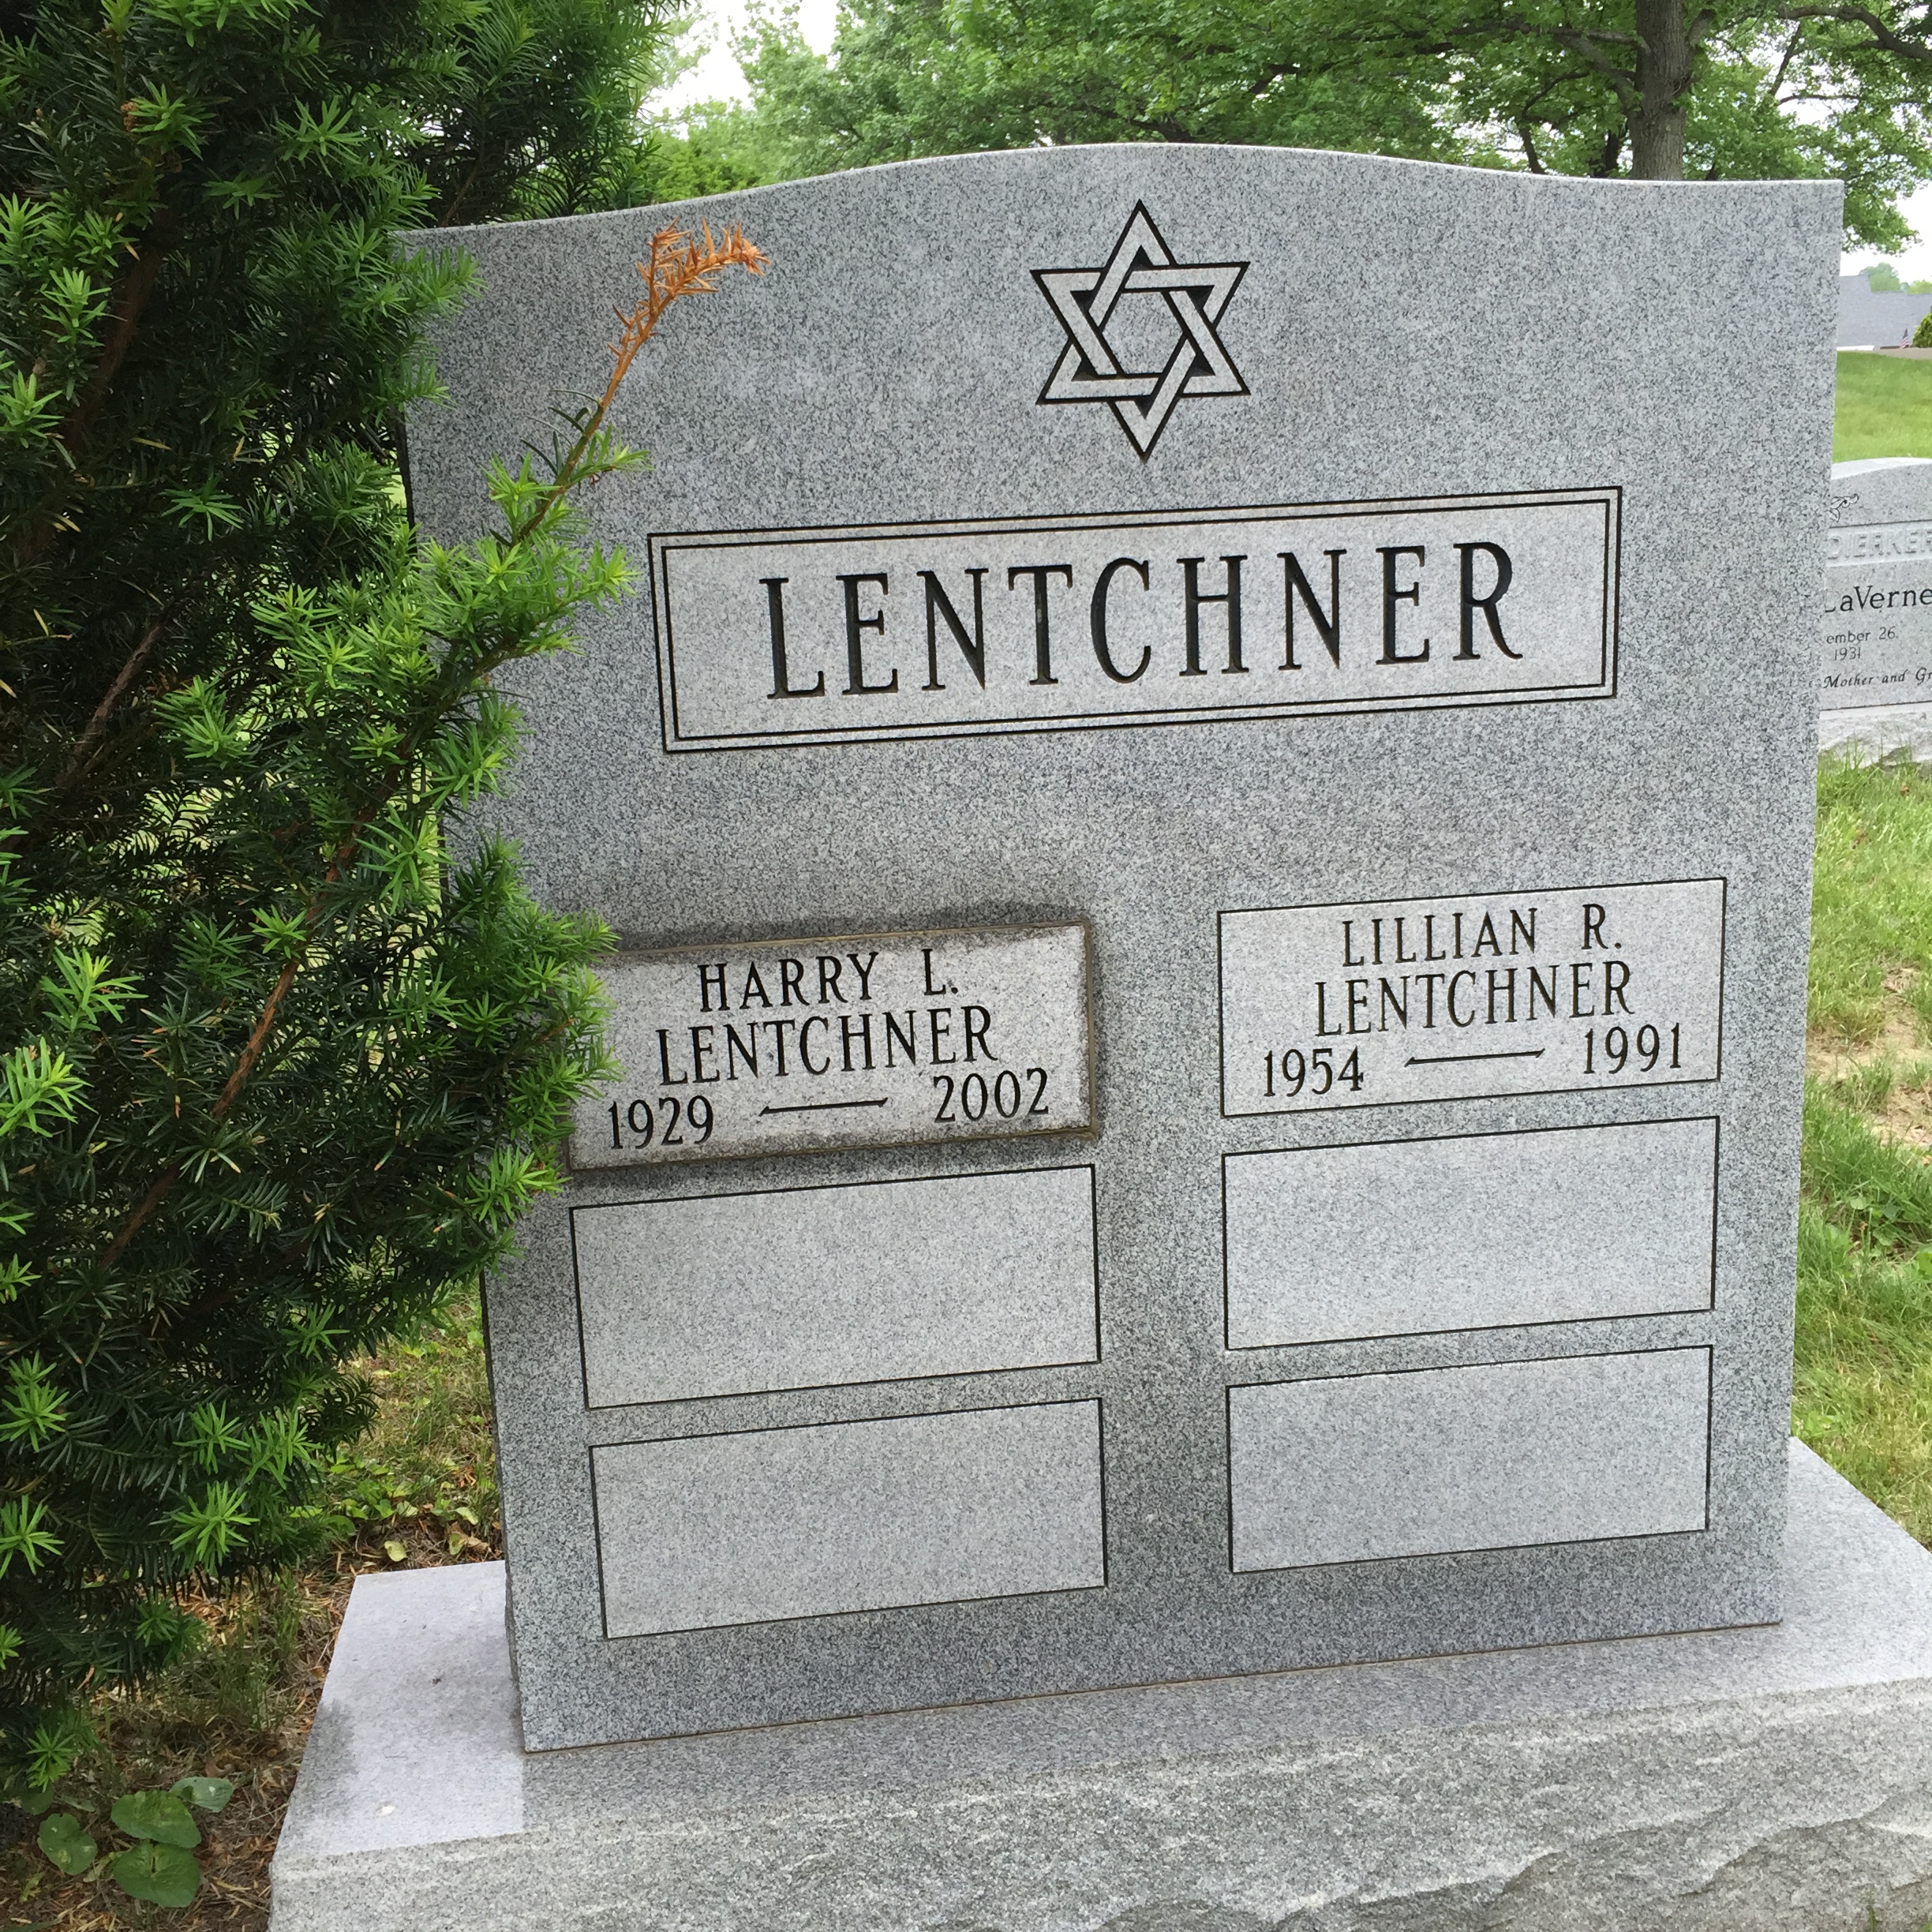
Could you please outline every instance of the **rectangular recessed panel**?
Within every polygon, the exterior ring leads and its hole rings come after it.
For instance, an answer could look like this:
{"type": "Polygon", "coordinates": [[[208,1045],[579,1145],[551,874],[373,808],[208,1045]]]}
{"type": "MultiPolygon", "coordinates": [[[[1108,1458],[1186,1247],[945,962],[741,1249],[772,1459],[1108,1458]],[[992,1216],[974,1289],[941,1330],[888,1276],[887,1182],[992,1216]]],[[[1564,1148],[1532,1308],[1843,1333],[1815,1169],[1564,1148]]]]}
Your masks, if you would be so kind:
{"type": "Polygon", "coordinates": [[[1280,1151],[1228,1157],[1224,1162],[1228,1346],[1236,1349],[1703,1309],[1711,1303],[1717,1122],[1709,1118],[1280,1151]]]}
{"type": "Polygon", "coordinates": [[[570,1148],[578,1171],[809,1151],[1088,1132],[1093,1125],[1091,1029],[1086,928],[1069,923],[753,941],[618,955],[597,969],[612,1010],[608,1034],[618,1074],[576,1105],[570,1148]]]}
{"type": "Polygon", "coordinates": [[[1099,1404],[1091,1400],[618,1445],[592,1451],[606,1630],[613,1637],[1102,1586],[1105,1583],[1099,1404]]]}
{"type": "Polygon", "coordinates": [[[1709,1350],[1687,1348],[1236,1387],[1228,1392],[1233,1567],[1245,1571],[1698,1530],[1706,1521],[1709,1365],[1709,1350]]]}
{"type": "Polygon", "coordinates": [[[1614,687],[1621,489],[1612,487],[1457,497],[814,528],[660,532],[651,535],[665,750],[679,751],[844,739],[1060,730],[1107,724],[1611,695],[1614,687]],[[1375,609],[1374,631],[1354,613],[1375,609]]]}
{"type": "Polygon", "coordinates": [[[1516,1093],[1597,1090],[1716,1080],[1720,1073],[1726,882],[1711,877],[1548,889],[1525,887],[1460,897],[1316,904],[1223,912],[1219,917],[1222,1112],[1229,1116],[1296,1112],[1516,1093]]]}
{"type": "Polygon", "coordinates": [[[578,1208],[572,1214],[588,1401],[592,1407],[1091,1361],[1098,1351],[1091,1169],[1083,1166],[578,1208]]]}

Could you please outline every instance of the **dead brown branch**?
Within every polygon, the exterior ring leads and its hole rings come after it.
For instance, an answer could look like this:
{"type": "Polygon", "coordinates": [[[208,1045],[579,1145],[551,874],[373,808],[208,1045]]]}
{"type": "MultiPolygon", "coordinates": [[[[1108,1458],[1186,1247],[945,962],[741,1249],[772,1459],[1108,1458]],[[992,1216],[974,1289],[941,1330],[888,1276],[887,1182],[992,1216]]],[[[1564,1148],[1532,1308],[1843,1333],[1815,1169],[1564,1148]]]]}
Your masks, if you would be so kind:
{"type": "Polygon", "coordinates": [[[754,275],[762,275],[769,259],[735,226],[715,237],[706,222],[701,241],[689,232],[669,226],[658,230],[650,238],[648,261],[636,264],[645,283],[645,295],[631,309],[615,311],[621,326],[619,339],[608,346],[615,361],[606,388],[581,425],[578,435],[557,467],[553,481],[528,517],[510,533],[513,545],[541,527],[578,479],[581,466],[599,433],[638,354],[655,335],[664,316],[673,304],[685,297],[714,292],[723,271],[736,265],[754,275]]]}

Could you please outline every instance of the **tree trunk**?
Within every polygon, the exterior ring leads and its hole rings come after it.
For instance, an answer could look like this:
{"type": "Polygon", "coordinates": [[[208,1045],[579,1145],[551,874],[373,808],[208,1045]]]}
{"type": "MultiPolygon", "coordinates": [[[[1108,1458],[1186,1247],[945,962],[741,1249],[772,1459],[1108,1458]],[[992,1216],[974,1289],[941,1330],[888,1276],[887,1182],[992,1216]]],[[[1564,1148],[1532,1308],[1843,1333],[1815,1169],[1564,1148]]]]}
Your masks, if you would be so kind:
{"type": "Polygon", "coordinates": [[[1687,99],[1693,73],[1694,53],[1684,0],[1635,0],[1635,25],[1640,39],[1636,57],[1638,103],[1630,118],[1633,179],[1683,180],[1687,99]]]}

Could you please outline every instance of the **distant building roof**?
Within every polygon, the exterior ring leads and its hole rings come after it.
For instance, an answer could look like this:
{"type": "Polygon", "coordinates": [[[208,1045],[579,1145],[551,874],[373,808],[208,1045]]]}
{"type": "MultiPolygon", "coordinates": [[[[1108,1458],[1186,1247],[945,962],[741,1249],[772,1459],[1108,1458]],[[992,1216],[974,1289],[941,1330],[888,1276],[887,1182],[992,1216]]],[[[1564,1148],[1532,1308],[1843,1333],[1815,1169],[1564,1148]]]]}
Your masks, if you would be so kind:
{"type": "Polygon", "coordinates": [[[1865,274],[1840,277],[1837,346],[1840,347],[1892,347],[1908,343],[1918,324],[1932,308],[1932,295],[1872,290],[1865,274]]]}

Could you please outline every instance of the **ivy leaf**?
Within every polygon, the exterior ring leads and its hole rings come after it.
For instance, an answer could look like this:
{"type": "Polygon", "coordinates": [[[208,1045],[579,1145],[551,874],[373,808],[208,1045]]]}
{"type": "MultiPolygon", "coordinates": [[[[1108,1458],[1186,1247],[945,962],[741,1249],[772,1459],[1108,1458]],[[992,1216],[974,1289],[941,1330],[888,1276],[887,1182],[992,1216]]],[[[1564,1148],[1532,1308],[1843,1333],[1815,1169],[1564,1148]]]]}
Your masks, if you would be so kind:
{"type": "Polygon", "coordinates": [[[235,1788],[230,1780],[217,1777],[184,1777],[171,1788],[171,1795],[211,1814],[219,1814],[227,1804],[235,1788]]]}
{"type": "MultiPolygon", "coordinates": [[[[181,1908],[190,1904],[199,1889],[201,1876],[200,1864],[189,1852],[166,1844],[144,1843],[114,1857],[108,1868],[118,1886],[130,1896],[166,1907],[181,1908]]],[[[167,1794],[154,1793],[141,1795],[166,1798],[167,1794]]]]}
{"type": "Polygon", "coordinates": [[[185,1805],[170,1792],[149,1791],[127,1794],[115,1801],[110,1814],[114,1825],[131,1837],[185,1849],[199,1844],[201,1836],[185,1805]]]}
{"type": "Polygon", "coordinates": [[[92,1863],[97,1854],[96,1841],[85,1833],[77,1819],[66,1812],[54,1812],[43,1820],[36,1840],[40,1849],[62,1873],[71,1877],[83,1874],[92,1863]]]}

